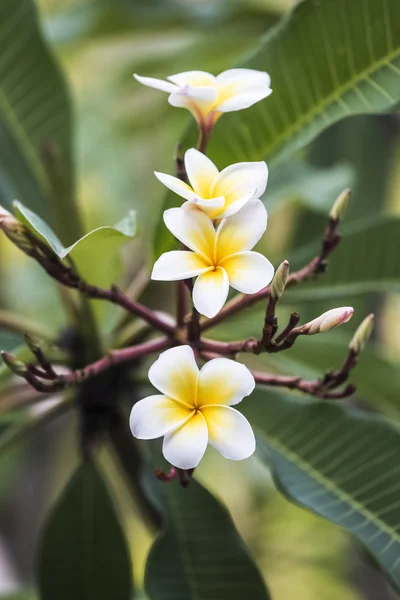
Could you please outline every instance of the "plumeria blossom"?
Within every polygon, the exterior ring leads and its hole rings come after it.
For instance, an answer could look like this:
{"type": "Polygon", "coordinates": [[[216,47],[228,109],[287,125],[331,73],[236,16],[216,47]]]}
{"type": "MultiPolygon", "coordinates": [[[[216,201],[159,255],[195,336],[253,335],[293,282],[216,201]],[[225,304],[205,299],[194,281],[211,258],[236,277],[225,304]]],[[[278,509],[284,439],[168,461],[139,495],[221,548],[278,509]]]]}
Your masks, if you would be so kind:
{"type": "Polygon", "coordinates": [[[226,300],[230,286],[242,293],[253,294],[265,287],[271,281],[274,271],[272,264],[262,255],[251,250],[265,232],[267,224],[267,212],[261,201],[257,199],[250,201],[239,211],[231,217],[221,220],[216,230],[211,219],[203,212],[191,207],[172,208],[164,212],[164,222],[173,235],[191,250],[171,251],[163,254],[156,262],[151,276],[153,280],[169,281],[180,280],[197,277],[193,289],[193,303],[198,312],[210,318],[216,315],[222,308],[226,300]]]}
{"type": "Polygon", "coordinates": [[[149,370],[149,380],[161,394],[149,396],[135,404],[130,414],[130,427],[133,435],[140,439],[152,439],[163,437],[163,456],[174,466],[183,469],[192,469],[198,465],[205,452],[208,443],[218,450],[224,457],[233,460],[247,459],[255,451],[255,438],[250,424],[242,414],[232,407],[253,391],[255,384],[253,376],[244,365],[225,358],[216,358],[206,363],[199,372],[193,351],[189,346],[180,346],[163,352],[149,370]]]}
{"type": "Polygon", "coordinates": [[[322,314],[315,319],[301,326],[301,330],[308,335],[313,335],[319,333],[323,333],[339,326],[342,324],[346,323],[352,318],[354,311],[354,307],[341,307],[332,309],[322,314]]]}
{"type": "Polygon", "coordinates": [[[164,173],[154,172],[158,179],[168,188],[209,215],[213,219],[231,216],[246,204],[250,199],[258,199],[265,192],[268,178],[268,169],[265,162],[244,162],[231,165],[219,172],[214,163],[207,156],[193,148],[186,151],[184,159],[186,172],[191,186],[177,178],[164,173]]]}
{"type": "Polygon", "coordinates": [[[172,106],[188,108],[200,125],[211,128],[222,113],[235,111],[247,108],[267,97],[272,93],[270,86],[270,76],[265,72],[242,68],[237,68],[225,71],[216,76],[204,71],[188,71],[167,77],[168,81],[147,77],[143,77],[136,74],[134,76],[139,82],[147,86],[169,93],[168,101],[172,106]]]}

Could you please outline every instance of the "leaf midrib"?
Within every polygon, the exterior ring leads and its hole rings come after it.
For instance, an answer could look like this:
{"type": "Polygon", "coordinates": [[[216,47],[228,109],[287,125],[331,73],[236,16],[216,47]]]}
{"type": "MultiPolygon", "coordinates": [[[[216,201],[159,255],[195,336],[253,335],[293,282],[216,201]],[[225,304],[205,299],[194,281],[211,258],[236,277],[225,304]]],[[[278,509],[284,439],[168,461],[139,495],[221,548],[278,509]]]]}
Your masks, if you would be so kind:
{"type": "Polygon", "coordinates": [[[400,542],[400,535],[396,534],[388,525],[368,509],[360,503],[352,498],[348,493],[338,486],[331,480],[294,452],[289,449],[273,436],[268,435],[268,443],[284,456],[288,461],[293,463],[300,468],[307,474],[310,475],[329,492],[334,493],[341,500],[348,503],[351,507],[359,511],[359,513],[388,535],[397,542],[400,542]]]}
{"type": "Polygon", "coordinates": [[[347,82],[343,84],[336,90],[327,96],[321,101],[316,103],[309,111],[305,113],[289,127],[280,134],[266,149],[264,153],[266,155],[272,154],[276,148],[284,142],[288,137],[304,128],[305,125],[312,121],[314,117],[323,113],[324,109],[334,102],[339,100],[348,91],[357,87],[361,81],[366,79],[384,67],[388,67],[400,54],[400,48],[397,49],[371,64],[371,66],[363,70],[355,76],[350,78],[347,82]]]}
{"type": "Polygon", "coordinates": [[[6,116],[6,123],[8,122],[11,126],[13,136],[16,140],[22,151],[23,156],[27,158],[31,167],[32,171],[35,175],[41,189],[44,190],[46,185],[46,177],[44,169],[39,160],[35,149],[29,138],[25,133],[23,129],[20,125],[16,114],[9,103],[2,89],[0,87],[0,108],[6,116]]]}

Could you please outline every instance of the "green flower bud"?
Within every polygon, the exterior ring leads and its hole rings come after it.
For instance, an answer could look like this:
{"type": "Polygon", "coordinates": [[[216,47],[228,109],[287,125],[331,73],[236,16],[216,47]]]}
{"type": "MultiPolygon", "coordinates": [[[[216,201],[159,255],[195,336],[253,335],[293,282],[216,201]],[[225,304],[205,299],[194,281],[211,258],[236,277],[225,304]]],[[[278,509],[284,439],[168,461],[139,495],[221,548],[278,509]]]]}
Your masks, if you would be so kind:
{"type": "Polygon", "coordinates": [[[2,350],[1,355],[4,362],[9,369],[15,374],[19,376],[24,376],[27,371],[26,365],[11,354],[2,350]]]}
{"type": "Polygon", "coordinates": [[[282,295],[284,291],[287,281],[289,273],[289,262],[286,260],[284,260],[277,269],[271,284],[271,298],[278,300],[282,295]]]}
{"type": "Polygon", "coordinates": [[[366,317],[359,326],[354,334],[352,339],[349,345],[349,349],[355,353],[360,354],[364,349],[367,344],[373,328],[375,315],[371,313],[371,314],[366,317]]]}
{"type": "Polygon", "coordinates": [[[351,191],[350,189],[345,189],[337,198],[334,203],[330,212],[330,218],[336,221],[343,219],[344,216],[348,208],[350,199],[351,191]]]}

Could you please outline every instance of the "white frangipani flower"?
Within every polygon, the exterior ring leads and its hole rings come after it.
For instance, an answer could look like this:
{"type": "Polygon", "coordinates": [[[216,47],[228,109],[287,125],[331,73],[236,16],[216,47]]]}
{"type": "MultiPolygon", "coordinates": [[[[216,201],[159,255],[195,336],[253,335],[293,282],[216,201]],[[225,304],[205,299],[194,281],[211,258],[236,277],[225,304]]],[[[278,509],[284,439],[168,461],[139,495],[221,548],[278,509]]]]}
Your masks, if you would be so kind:
{"type": "Polygon", "coordinates": [[[199,372],[192,349],[188,346],[180,346],[163,352],[149,370],[149,380],[161,394],[150,396],[140,401],[133,406],[130,417],[130,427],[133,435],[140,439],[153,439],[165,436],[163,443],[163,455],[173,466],[183,469],[192,469],[198,465],[205,452],[208,442],[225,457],[232,460],[242,460],[252,455],[255,449],[255,440],[253,430],[245,417],[232,407],[254,391],[255,382],[251,373],[244,365],[225,358],[216,358],[205,364],[199,372]]]}
{"type": "Polygon", "coordinates": [[[231,217],[222,220],[216,230],[210,218],[203,212],[191,207],[172,208],[164,212],[164,222],[173,235],[187,247],[189,251],[171,251],[163,254],[155,263],[151,277],[153,280],[168,281],[182,280],[197,277],[193,290],[193,303],[198,312],[210,318],[216,315],[222,308],[226,300],[230,285],[241,293],[253,294],[265,287],[272,279],[274,272],[272,264],[260,253],[250,251],[265,232],[267,224],[267,211],[259,199],[249,201],[241,210],[231,217]]]}
{"type": "Polygon", "coordinates": [[[265,162],[244,162],[231,165],[219,172],[214,163],[207,156],[192,147],[185,154],[185,167],[190,186],[179,179],[167,174],[154,172],[158,179],[168,188],[209,215],[213,219],[231,216],[244,206],[250,199],[258,199],[265,191],[268,179],[268,169],[265,162]]]}
{"type": "Polygon", "coordinates": [[[265,72],[243,68],[229,69],[216,76],[204,71],[188,71],[167,77],[168,81],[134,75],[139,82],[147,86],[161,90],[170,94],[168,100],[172,106],[186,108],[190,110],[199,124],[211,128],[222,113],[235,111],[247,108],[270,95],[272,91],[270,87],[270,76],[265,72]]]}

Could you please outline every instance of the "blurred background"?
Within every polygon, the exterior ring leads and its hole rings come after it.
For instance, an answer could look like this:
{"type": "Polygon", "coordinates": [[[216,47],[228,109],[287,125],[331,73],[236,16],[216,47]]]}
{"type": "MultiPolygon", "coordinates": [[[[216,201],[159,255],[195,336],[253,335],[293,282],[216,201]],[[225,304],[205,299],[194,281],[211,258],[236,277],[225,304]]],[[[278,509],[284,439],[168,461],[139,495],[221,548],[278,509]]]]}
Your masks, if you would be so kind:
{"type": "MultiPolygon", "coordinates": [[[[186,70],[199,69],[217,73],[238,63],[256,46],[258,40],[295,4],[290,0],[37,0],[43,32],[66,76],[73,101],[78,200],[85,231],[121,220],[130,208],[137,211],[141,237],[127,246],[124,256],[126,267],[125,285],[140,269],[149,270],[153,258],[151,248],[164,199],[164,189],[153,175],[153,171],[172,172],[175,149],[189,124],[190,115],[169,106],[164,94],[138,85],[131,74],[160,77],[186,70]]],[[[274,600],[388,600],[395,597],[360,548],[341,529],[289,503],[278,494],[256,458],[239,465],[226,462],[212,450],[198,471],[199,479],[229,506],[237,525],[267,581],[274,600]]],[[[282,163],[272,170],[265,200],[269,213],[269,228],[260,248],[274,264],[288,256],[301,263],[311,247],[317,248],[330,206],[338,193],[349,185],[354,193],[346,224],[350,230],[352,221],[400,211],[399,122],[397,115],[351,117],[333,126],[299,154],[299,163],[282,163]]],[[[22,584],[33,584],[34,550],[42,518],[76,464],[76,429],[69,416],[6,454],[0,462],[0,592],[6,597],[22,584]]],[[[344,332],[333,333],[328,342],[308,342],[307,354],[300,343],[279,368],[304,375],[318,373],[336,365],[353,330],[367,312],[377,311],[376,350],[371,350],[355,375],[362,393],[373,390],[373,410],[383,406],[385,414],[397,419],[400,336],[400,301],[393,293],[349,294],[343,289],[343,303],[336,297],[335,304],[354,305],[359,316],[344,332]]],[[[54,285],[42,272],[8,242],[0,238],[0,304],[53,327],[63,327],[65,317],[54,285]]],[[[154,535],[143,522],[107,449],[102,458],[122,515],[135,565],[135,582],[141,587],[145,560],[154,535]]],[[[216,334],[221,340],[257,334],[263,307],[244,314],[235,324],[218,328],[216,334]]],[[[299,296],[282,309],[282,318],[296,307],[306,319],[333,306],[326,296],[310,302],[299,296]]],[[[145,299],[154,306],[166,308],[171,301],[164,287],[153,285],[146,290],[145,299]]],[[[17,335],[3,333],[2,344],[10,350],[21,342],[17,335]]],[[[262,360],[262,366],[274,370],[277,366],[274,355],[262,360]]]]}

